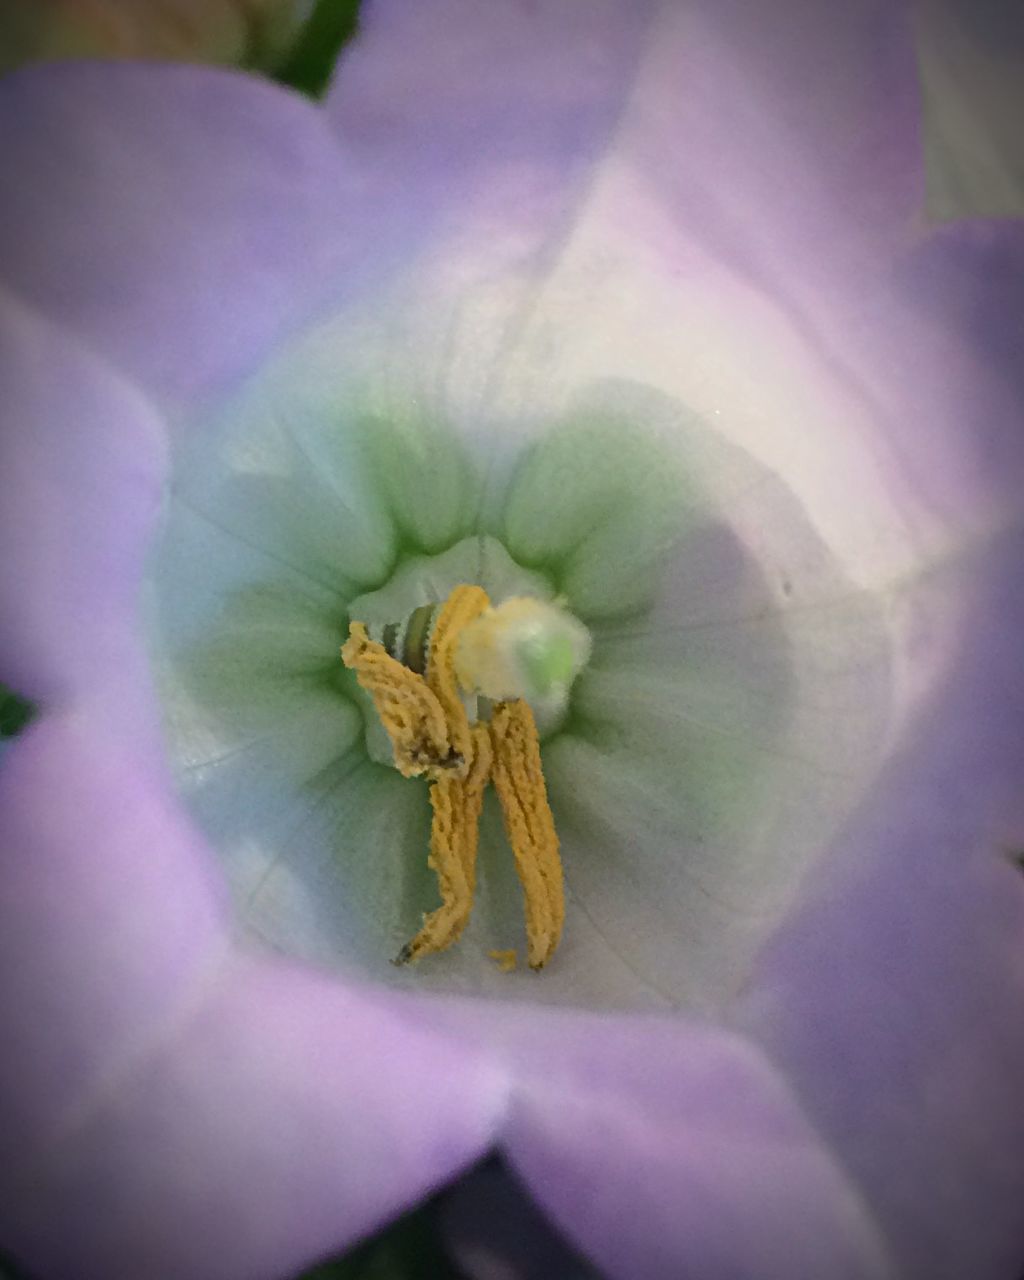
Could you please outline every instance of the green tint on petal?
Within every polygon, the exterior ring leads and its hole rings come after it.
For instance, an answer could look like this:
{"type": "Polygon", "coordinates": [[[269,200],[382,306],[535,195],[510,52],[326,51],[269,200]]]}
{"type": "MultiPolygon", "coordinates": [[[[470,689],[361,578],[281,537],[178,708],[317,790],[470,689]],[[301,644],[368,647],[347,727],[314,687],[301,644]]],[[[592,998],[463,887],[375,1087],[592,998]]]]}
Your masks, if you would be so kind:
{"type": "Polygon", "coordinates": [[[427,865],[431,815],[424,781],[404,779],[393,768],[368,761],[361,746],[340,763],[314,804],[298,804],[271,829],[261,832],[250,864],[235,866],[235,887],[246,917],[263,937],[309,961],[338,965],[369,978],[388,978],[393,970],[390,961],[417,928],[424,910],[433,905],[437,883],[427,865]]]}
{"type": "Polygon", "coordinates": [[[366,759],[363,714],[353,698],[353,684],[338,655],[342,624],[292,589],[277,586],[240,592],[227,598],[217,625],[205,639],[188,641],[180,652],[156,651],[159,684],[177,782],[192,811],[223,858],[245,923],[263,937],[312,960],[337,959],[338,937],[344,937],[347,964],[373,970],[385,965],[417,922],[431,885],[425,858],[430,819],[425,789],[366,759]],[[424,851],[420,859],[407,856],[411,847],[424,851]]]}
{"type": "Polygon", "coordinates": [[[284,573],[343,600],[387,576],[397,554],[397,530],[371,485],[363,479],[359,445],[334,407],[332,427],[312,435],[304,423],[281,420],[268,408],[227,428],[220,449],[195,448],[181,463],[175,473],[170,519],[182,523],[187,520],[202,522],[208,552],[220,544],[219,560],[241,552],[261,558],[265,567],[260,576],[284,573]]]}
{"type": "Polygon", "coordinates": [[[400,620],[420,605],[445,600],[454,587],[462,583],[475,583],[485,588],[493,604],[512,596],[527,595],[544,600],[552,599],[553,587],[544,575],[519,567],[498,540],[486,534],[462,539],[443,553],[435,556],[412,555],[404,559],[388,582],[381,588],[358,597],[349,603],[350,617],[370,624],[400,620]]]}
{"type": "Polygon", "coordinates": [[[571,610],[585,620],[627,616],[649,605],[657,590],[659,572],[681,524],[686,494],[678,456],[624,412],[582,409],[569,420],[556,424],[531,448],[512,478],[504,511],[503,534],[510,553],[522,563],[548,570],[568,599],[571,610]]]}
{"type": "Polygon", "coordinates": [[[409,413],[408,417],[394,413],[385,418],[369,418],[362,426],[369,459],[368,478],[385,503],[390,516],[409,550],[434,555],[472,531],[478,502],[479,483],[461,441],[443,425],[424,416],[409,413]]]}
{"type": "MultiPolygon", "coordinates": [[[[749,528],[749,543],[709,504],[682,538],[666,584],[670,593],[647,618],[595,626],[593,660],[577,681],[571,722],[544,753],[549,795],[559,826],[568,893],[618,956],[671,1002],[715,1010],[732,996],[809,869],[868,784],[884,755],[892,697],[889,640],[881,599],[852,587],[783,484],[744,455],[720,445],[713,470],[738,494],[755,495],[765,524],[749,528]]],[[[744,522],[744,503],[737,498],[733,512],[744,522]]]]}

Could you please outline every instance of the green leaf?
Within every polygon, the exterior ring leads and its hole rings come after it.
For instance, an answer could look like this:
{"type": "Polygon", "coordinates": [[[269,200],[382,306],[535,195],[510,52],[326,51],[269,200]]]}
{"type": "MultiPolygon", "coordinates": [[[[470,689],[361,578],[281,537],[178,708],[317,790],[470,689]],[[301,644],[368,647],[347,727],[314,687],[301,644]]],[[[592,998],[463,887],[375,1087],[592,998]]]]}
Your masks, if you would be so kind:
{"type": "Polygon", "coordinates": [[[393,1223],[376,1236],[345,1256],[322,1264],[303,1274],[298,1280],[463,1280],[463,1275],[448,1258],[439,1237],[433,1203],[428,1202],[393,1223]]]}
{"type": "Polygon", "coordinates": [[[32,1280],[31,1276],[20,1267],[6,1252],[0,1251],[0,1280],[32,1280]]]}
{"type": "Polygon", "coordinates": [[[321,98],[329,88],[341,49],[356,33],[360,0],[317,0],[310,16],[284,60],[273,73],[274,79],[314,98],[321,98]]]}
{"type": "Polygon", "coordinates": [[[36,711],[34,705],[0,683],[0,739],[14,737],[34,718],[36,711]]]}

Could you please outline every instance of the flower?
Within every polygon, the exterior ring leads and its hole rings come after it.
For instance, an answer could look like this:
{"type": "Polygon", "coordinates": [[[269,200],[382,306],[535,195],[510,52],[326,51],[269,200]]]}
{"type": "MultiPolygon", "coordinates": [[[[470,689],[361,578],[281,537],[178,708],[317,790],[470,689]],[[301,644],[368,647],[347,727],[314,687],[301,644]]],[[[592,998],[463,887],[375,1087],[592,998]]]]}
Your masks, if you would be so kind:
{"type": "MultiPolygon", "coordinates": [[[[373,8],[323,111],[242,76],[186,68],[67,66],[20,74],[3,85],[0,119],[12,183],[1,210],[4,421],[0,523],[0,677],[42,707],[1,768],[0,1001],[5,1012],[0,1237],[43,1274],[272,1277],[356,1238],[497,1145],[564,1232],[613,1276],[1002,1276],[1020,1259],[1023,887],[1002,846],[1020,839],[1020,390],[1008,339],[1022,312],[1022,260],[1013,229],[975,224],[930,233],[922,221],[909,41],[887,3],[674,6],[435,2],[373,8]],[[386,965],[401,871],[423,858],[358,810],[411,830],[417,785],[365,760],[331,867],[315,804],[268,894],[243,893],[247,849],[263,876],[280,805],[305,779],[288,775],[360,728],[324,675],[278,750],[183,803],[171,781],[159,717],[180,766],[202,730],[213,749],[294,709],[252,655],[304,656],[326,606],[300,611],[293,578],[325,567],[343,605],[403,567],[403,542],[432,557],[486,534],[531,573],[557,558],[595,643],[577,699],[606,737],[561,735],[546,750],[571,899],[562,950],[544,974],[501,974],[467,941],[411,974],[386,965]],[[664,557],[659,513],[683,519],[679,549],[664,557]],[[301,557],[268,582],[265,562],[288,549],[301,557]]],[[[404,910],[427,909],[425,877],[404,910]]]]}

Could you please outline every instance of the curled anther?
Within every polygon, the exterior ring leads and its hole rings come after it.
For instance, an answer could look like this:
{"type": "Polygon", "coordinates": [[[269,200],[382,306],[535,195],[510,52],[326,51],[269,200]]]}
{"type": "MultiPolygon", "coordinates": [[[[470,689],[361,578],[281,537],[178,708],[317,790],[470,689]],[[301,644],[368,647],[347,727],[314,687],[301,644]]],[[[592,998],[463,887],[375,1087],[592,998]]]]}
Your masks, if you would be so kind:
{"type": "Polygon", "coordinates": [[[346,665],[355,671],[358,683],[369,693],[393,747],[395,766],[403,776],[414,777],[438,769],[458,771],[465,763],[463,754],[456,749],[450,738],[448,721],[443,707],[425,681],[390,655],[382,644],[369,638],[363,624],[354,620],[350,625],[350,634],[340,653],[346,665]]]}

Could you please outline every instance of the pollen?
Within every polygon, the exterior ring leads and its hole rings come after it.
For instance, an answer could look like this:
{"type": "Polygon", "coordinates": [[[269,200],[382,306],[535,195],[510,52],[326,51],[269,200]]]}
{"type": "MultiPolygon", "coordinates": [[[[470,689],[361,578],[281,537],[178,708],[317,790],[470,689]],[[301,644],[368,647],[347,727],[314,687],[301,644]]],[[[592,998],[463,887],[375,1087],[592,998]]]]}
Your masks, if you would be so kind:
{"type": "MultiPolygon", "coordinates": [[[[524,897],[528,965],[536,971],[546,967],[560,943],[564,922],[564,884],[558,837],[547,796],[536,723],[527,696],[546,697],[556,685],[561,696],[589,654],[589,636],[577,621],[556,606],[520,597],[494,609],[482,587],[463,584],[454,588],[425,631],[422,617],[403,629],[407,640],[413,632],[424,662],[400,660],[384,640],[371,639],[364,624],[353,620],[341,657],[370,696],[392,746],[395,767],[404,777],[427,776],[432,816],[428,864],[437,877],[441,905],[426,915],[418,933],[402,949],[394,962],[402,965],[445,950],[460,938],[470,918],[475,892],[479,820],[487,784],[494,784],[524,897]],[[470,720],[467,704],[488,707],[491,718],[470,720]]],[[[516,967],[515,951],[489,952],[504,973],[516,967]]],[[[401,628],[396,624],[384,629],[394,650],[401,628]]]]}

